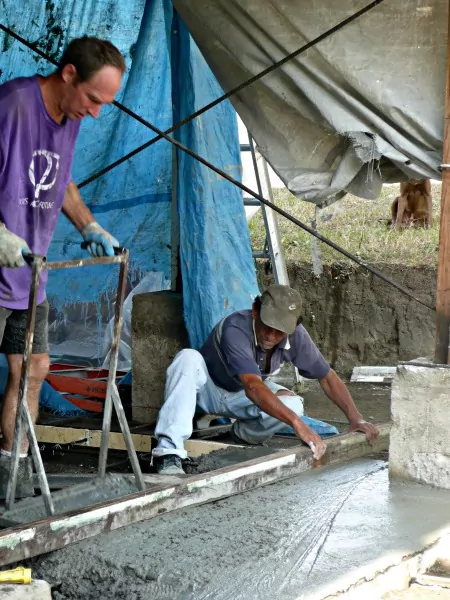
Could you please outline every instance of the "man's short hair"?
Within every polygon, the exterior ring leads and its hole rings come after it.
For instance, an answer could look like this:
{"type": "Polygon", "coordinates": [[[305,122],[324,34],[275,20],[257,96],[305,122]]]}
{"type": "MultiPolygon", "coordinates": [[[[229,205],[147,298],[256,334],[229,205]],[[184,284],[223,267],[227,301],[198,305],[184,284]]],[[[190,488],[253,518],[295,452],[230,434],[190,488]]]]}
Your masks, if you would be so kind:
{"type": "Polygon", "coordinates": [[[259,312],[260,312],[262,303],[261,302],[261,298],[258,294],[258,296],[256,296],[253,302],[254,308],[259,312]]]}
{"type": "Polygon", "coordinates": [[[94,37],[84,36],[83,37],[72,40],[65,50],[61,58],[57,72],[60,74],[65,66],[71,64],[76,68],[77,74],[77,79],[79,83],[87,81],[104,66],[112,66],[118,69],[123,74],[126,68],[124,57],[120,52],[111,42],[94,37]]]}

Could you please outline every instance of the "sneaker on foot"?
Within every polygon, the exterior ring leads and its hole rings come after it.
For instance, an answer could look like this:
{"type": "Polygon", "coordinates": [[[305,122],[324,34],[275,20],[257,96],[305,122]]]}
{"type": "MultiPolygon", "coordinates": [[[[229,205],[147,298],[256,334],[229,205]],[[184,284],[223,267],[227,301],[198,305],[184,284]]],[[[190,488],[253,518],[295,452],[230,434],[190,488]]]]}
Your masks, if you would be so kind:
{"type": "Polygon", "coordinates": [[[155,457],[153,458],[153,462],[156,468],[157,473],[163,475],[184,475],[186,474],[183,468],[182,463],[182,459],[177,455],[170,455],[172,454],[155,457]]]}

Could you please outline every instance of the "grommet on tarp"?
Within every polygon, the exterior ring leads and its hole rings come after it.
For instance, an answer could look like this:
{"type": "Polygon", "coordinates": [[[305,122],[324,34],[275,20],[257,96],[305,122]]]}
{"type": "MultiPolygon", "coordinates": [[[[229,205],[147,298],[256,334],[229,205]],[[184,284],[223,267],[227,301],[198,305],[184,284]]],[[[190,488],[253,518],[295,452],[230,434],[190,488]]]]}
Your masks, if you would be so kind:
{"type": "Polygon", "coordinates": [[[442,172],[443,169],[450,168],[450,164],[442,164],[440,165],[439,165],[437,169],[438,169],[438,171],[442,172]]]}

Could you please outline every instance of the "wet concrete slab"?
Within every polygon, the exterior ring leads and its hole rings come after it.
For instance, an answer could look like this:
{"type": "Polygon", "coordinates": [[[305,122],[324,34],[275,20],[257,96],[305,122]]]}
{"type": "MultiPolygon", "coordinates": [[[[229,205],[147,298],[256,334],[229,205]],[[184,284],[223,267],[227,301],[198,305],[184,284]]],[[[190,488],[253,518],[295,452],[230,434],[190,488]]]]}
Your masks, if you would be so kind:
{"type": "MultiPolygon", "coordinates": [[[[139,491],[138,487],[133,478],[118,474],[107,474],[103,479],[97,478],[74,485],[69,488],[52,493],[52,498],[55,510],[55,515],[81,509],[139,491]]],[[[3,510],[0,514],[0,527],[4,528],[17,526],[46,518],[47,514],[42,495],[17,501],[10,510],[3,510]]]]}
{"type": "Polygon", "coordinates": [[[380,460],[359,459],[342,465],[317,469],[294,478],[209,504],[177,511],[88,540],[32,561],[33,573],[57,585],[53,595],[56,600],[93,600],[101,597],[124,598],[131,600],[270,600],[318,599],[348,588],[360,578],[370,578],[433,542],[450,523],[450,491],[434,489],[416,484],[389,483],[386,463],[380,460]]]}

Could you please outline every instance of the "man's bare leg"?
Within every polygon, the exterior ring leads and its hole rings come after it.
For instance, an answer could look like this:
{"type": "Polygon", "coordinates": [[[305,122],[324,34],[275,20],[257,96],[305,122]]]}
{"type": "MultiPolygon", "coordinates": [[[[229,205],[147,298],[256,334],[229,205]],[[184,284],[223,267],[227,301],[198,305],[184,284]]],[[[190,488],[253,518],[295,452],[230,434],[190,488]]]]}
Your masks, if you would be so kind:
{"type": "MultiPolygon", "coordinates": [[[[20,381],[22,362],[22,355],[15,355],[7,355],[9,369],[9,373],[7,385],[5,392],[1,421],[1,428],[3,436],[2,450],[11,452],[13,444],[16,414],[17,410],[20,381]]],[[[33,423],[35,423],[38,415],[39,403],[39,396],[42,384],[48,372],[50,363],[48,354],[32,354],[30,373],[28,381],[28,395],[27,393],[28,406],[33,423]]],[[[25,455],[28,450],[28,438],[24,436],[21,447],[21,455],[25,455]]]]}

